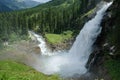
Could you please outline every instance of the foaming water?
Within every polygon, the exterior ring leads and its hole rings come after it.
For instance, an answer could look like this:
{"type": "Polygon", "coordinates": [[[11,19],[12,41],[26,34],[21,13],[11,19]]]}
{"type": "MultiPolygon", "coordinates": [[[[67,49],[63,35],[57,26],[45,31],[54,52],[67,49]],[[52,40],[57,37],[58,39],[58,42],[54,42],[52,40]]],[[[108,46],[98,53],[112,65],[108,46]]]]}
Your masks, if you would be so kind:
{"type": "Polygon", "coordinates": [[[40,43],[39,46],[41,48],[42,54],[46,54],[45,55],[41,55],[38,59],[37,57],[33,65],[27,64],[29,65],[36,69],[37,70],[44,73],[45,74],[49,75],[54,74],[56,73],[61,75],[63,77],[71,77],[75,75],[81,75],[86,73],[87,72],[87,68],[85,66],[88,60],[90,54],[92,53],[93,49],[93,45],[96,40],[97,36],[100,34],[102,27],[101,29],[100,24],[105,12],[107,9],[112,3],[111,1],[110,3],[104,4],[102,8],[97,12],[96,16],[85,24],[83,28],[80,32],[76,39],[76,40],[73,45],[69,51],[70,52],[60,52],[58,53],[60,54],[55,54],[59,52],[54,52],[53,53],[48,50],[50,49],[48,49],[44,40],[42,37],[43,36],[36,35],[38,34],[33,33],[34,35],[40,43]],[[46,55],[50,55],[53,54],[55,55],[49,56],[44,56],[46,55]]]}
{"type": "Polygon", "coordinates": [[[28,31],[28,32],[30,36],[30,38],[35,38],[32,40],[36,41],[36,39],[39,43],[38,46],[40,47],[41,51],[41,55],[45,55],[50,56],[61,53],[64,53],[66,51],[55,51],[53,52],[48,48],[44,38],[40,35],[37,34],[32,31],[28,31]]]}
{"type": "Polygon", "coordinates": [[[54,55],[54,52],[53,54],[47,46],[44,38],[40,35],[36,34],[32,31],[28,31],[31,38],[34,38],[35,42],[37,40],[39,42],[38,46],[40,47],[41,51],[41,55],[48,55],[49,56],[54,55]]]}

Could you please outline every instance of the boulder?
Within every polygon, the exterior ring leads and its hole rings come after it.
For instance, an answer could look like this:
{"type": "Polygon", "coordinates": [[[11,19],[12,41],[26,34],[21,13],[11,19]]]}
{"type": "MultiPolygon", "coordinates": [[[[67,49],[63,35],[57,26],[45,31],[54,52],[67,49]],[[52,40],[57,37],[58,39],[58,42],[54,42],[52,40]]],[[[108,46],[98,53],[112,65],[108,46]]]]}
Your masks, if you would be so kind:
{"type": "Polygon", "coordinates": [[[31,48],[31,52],[37,54],[41,54],[41,48],[39,46],[35,46],[31,48]]]}

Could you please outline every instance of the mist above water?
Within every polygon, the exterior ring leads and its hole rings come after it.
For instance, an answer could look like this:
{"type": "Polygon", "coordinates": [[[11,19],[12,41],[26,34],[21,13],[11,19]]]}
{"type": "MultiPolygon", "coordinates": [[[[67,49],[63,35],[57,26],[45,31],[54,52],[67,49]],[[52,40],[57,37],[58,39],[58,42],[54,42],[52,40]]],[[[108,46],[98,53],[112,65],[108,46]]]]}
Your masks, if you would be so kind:
{"type": "Polygon", "coordinates": [[[36,61],[31,66],[35,68],[37,70],[44,73],[45,74],[49,75],[54,74],[59,74],[64,77],[71,77],[75,75],[82,75],[86,73],[87,72],[87,68],[85,66],[88,60],[90,54],[92,53],[93,49],[93,45],[96,40],[97,37],[100,33],[102,28],[100,26],[101,21],[105,12],[107,9],[112,3],[112,2],[110,3],[106,3],[108,4],[103,5],[103,7],[99,10],[94,18],[87,22],[86,23],[83,28],[80,32],[75,41],[73,45],[69,51],[70,52],[62,52],[58,54],[56,54],[49,52],[49,51],[46,46],[46,44],[43,38],[40,36],[34,33],[34,37],[35,35],[37,39],[40,43],[39,46],[41,49],[43,55],[39,56],[41,57],[36,58],[36,61]],[[55,55],[49,56],[47,56],[43,54],[53,54],[55,55]]]}
{"type": "Polygon", "coordinates": [[[38,71],[39,71],[47,75],[58,74],[63,77],[73,77],[80,76],[86,73],[87,73],[88,69],[85,66],[88,60],[90,54],[92,53],[93,49],[93,45],[96,40],[97,36],[100,34],[102,27],[101,29],[100,24],[105,12],[107,9],[112,3],[113,2],[105,4],[104,4],[102,8],[99,10],[94,18],[87,22],[86,23],[83,28],[78,35],[73,45],[69,51],[67,52],[63,51],[51,52],[49,48],[47,46],[45,41],[43,37],[30,31],[28,32],[31,34],[31,38],[34,40],[37,40],[39,44],[38,43],[38,47],[42,48],[41,49],[41,55],[36,54],[28,50],[35,47],[32,46],[32,44],[29,49],[29,41],[28,44],[23,44],[25,45],[19,44],[13,45],[14,51],[12,50],[13,51],[8,50],[8,52],[0,55],[0,60],[8,59],[8,58],[16,60],[21,62],[27,65],[32,67],[38,71]]]}
{"type": "Polygon", "coordinates": [[[41,49],[42,55],[38,57],[38,56],[35,55],[34,57],[35,57],[34,63],[29,63],[28,65],[32,66],[32,67],[41,72],[48,75],[55,74],[60,74],[60,76],[65,77],[71,77],[75,75],[82,75],[86,73],[87,72],[87,68],[85,66],[88,60],[90,54],[92,53],[93,49],[93,45],[96,40],[97,36],[100,34],[102,27],[101,29],[100,24],[105,12],[107,9],[112,3],[113,2],[108,3],[104,4],[102,8],[99,10],[94,18],[87,22],[86,23],[83,28],[80,32],[75,41],[73,45],[69,51],[70,52],[50,52],[43,38],[41,38],[43,37],[31,32],[37,39],[39,42],[39,46],[41,49]],[[54,55],[50,56],[51,54],[55,54],[54,55]],[[59,54],[56,54],[57,53],[59,54]],[[47,55],[49,56],[46,56],[47,55]]]}

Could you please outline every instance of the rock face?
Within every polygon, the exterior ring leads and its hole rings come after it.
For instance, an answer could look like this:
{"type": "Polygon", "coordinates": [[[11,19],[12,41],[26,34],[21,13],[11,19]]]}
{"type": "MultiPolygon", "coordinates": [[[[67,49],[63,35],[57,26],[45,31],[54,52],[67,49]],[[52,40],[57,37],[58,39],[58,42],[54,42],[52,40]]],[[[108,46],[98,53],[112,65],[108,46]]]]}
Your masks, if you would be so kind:
{"type": "Polygon", "coordinates": [[[120,29],[119,26],[120,28],[119,20],[120,22],[120,14],[119,16],[120,12],[119,10],[120,8],[120,4],[119,6],[120,2],[119,0],[114,0],[114,2],[112,6],[108,9],[107,13],[104,18],[101,25],[103,28],[102,32],[99,38],[101,40],[99,41],[98,42],[100,47],[102,47],[103,51],[106,51],[107,49],[108,53],[112,53],[111,52],[116,55],[120,54],[118,53],[119,51],[120,45],[119,41],[120,43],[120,37],[119,39],[120,31],[119,33],[120,29]],[[102,44],[103,45],[106,43],[108,43],[108,45],[104,46],[106,48],[103,48],[102,44]]]}
{"type": "MultiPolygon", "coordinates": [[[[90,72],[94,73],[92,74],[97,74],[95,75],[99,77],[97,78],[104,78],[104,80],[112,80],[110,76],[108,74],[107,70],[104,66],[104,62],[107,60],[106,55],[113,59],[119,60],[120,58],[120,42],[119,44],[120,40],[120,31],[119,33],[120,29],[120,23],[119,25],[120,17],[120,7],[119,3],[120,5],[120,0],[114,0],[114,2],[112,6],[110,7],[105,15],[101,25],[103,29],[102,30],[101,34],[100,35],[95,43],[95,50],[91,55],[89,60],[87,66],[88,67],[90,68],[90,72]],[[94,61],[91,60],[95,59],[94,60],[94,61]]],[[[109,0],[104,0],[107,1],[111,1],[109,0]]]]}
{"type": "Polygon", "coordinates": [[[40,54],[41,52],[41,51],[40,47],[36,46],[34,47],[33,47],[32,51],[36,54],[40,54]]]}
{"type": "Polygon", "coordinates": [[[71,39],[67,40],[66,40],[63,42],[56,44],[51,44],[47,43],[49,48],[51,48],[52,51],[61,50],[69,50],[71,47],[74,41],[72,37],[71,39]]]}

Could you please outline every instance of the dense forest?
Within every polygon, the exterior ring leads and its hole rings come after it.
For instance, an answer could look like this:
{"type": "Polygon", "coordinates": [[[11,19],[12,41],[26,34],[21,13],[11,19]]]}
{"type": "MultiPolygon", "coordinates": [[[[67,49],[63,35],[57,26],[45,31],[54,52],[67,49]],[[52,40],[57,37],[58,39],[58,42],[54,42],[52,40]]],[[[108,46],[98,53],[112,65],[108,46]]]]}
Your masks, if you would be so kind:
{"type": "Polygon", "coordinates": [[[8,40],[13,34],[16,35],[26,35],[28,32],[28,30],[33,30],[42,33],[48,32],[51,33],[61,33],[62,31],[69,30],[78,30],[83,22],[82,23],[81,17],[83,14],[84,13],[95,6],[97,2],[94,2],[96,0],[93,0],[94,3],[88,5],[88,0],[53,0],[48,3],[41,5],[31,9],[21,10],[23,11],[6,12],[0,13],[0,38],[2,41],[6,39],[8,40]]]}
{"type": "MultiPolygon", "coordinates": [[[[20,10],[16,11],[12,11],[7,7],[3,5],[0,5],[0,8],[2,10],[3,10],[0,14],[0,52],[2,53],[3,45],[2,47],[3,42],[7,41],[9,42],[13,42],[16,40],[21,40],[28,39],[28,31],[31,30],[44,36],[45,36],[46,33],[56,34],[60,34],[68,30],[72,31],[73,33],[72,35],[76,36],[78,34],[84,23],[95,16],[96,10],[97,12],[96,5],[101,1],[112,1],[110,0],[52,0],[48,2],[29,9],[20,10]],[[5,7],[3,8],[1,8],[1,7],[5,7]]],[[[94,76],[101,80],[118,80],[120,79],[119,76],[120,68],[119,70],[120,64],[120,36],[119,38],[120,32],[120,23],[119,25],[120,17],[120,0],[114,0],[114,1],[111,7],[107,10],[106,14],[105,14],[101,24],[102,28],[103,28],[101,33],[94,44],[95,49],[89,58],[89,60],[93,60],[95,56],[95,63],[94,61],[90,70],[95,74],[94,76]]],[[[52,37],[53,38],[57,36],[55,35],[51,35],[48,37],[52,37]]],[[[3,61],[0,66],[4,66],[2,64],[4,63],[3,61]]],[[[13,63],[16,65],[19,65],[15,63],[13,63]]],[[[58,80],[57,78],[54,80],[58,80]]],[[[65,44],[65,42],[62,43],[65,44]]],[[[24,69],[27,70],[27,69],[28,68],[24,69]]],[[[34,70],[33,73],[34,75],[34,70]]]]}

